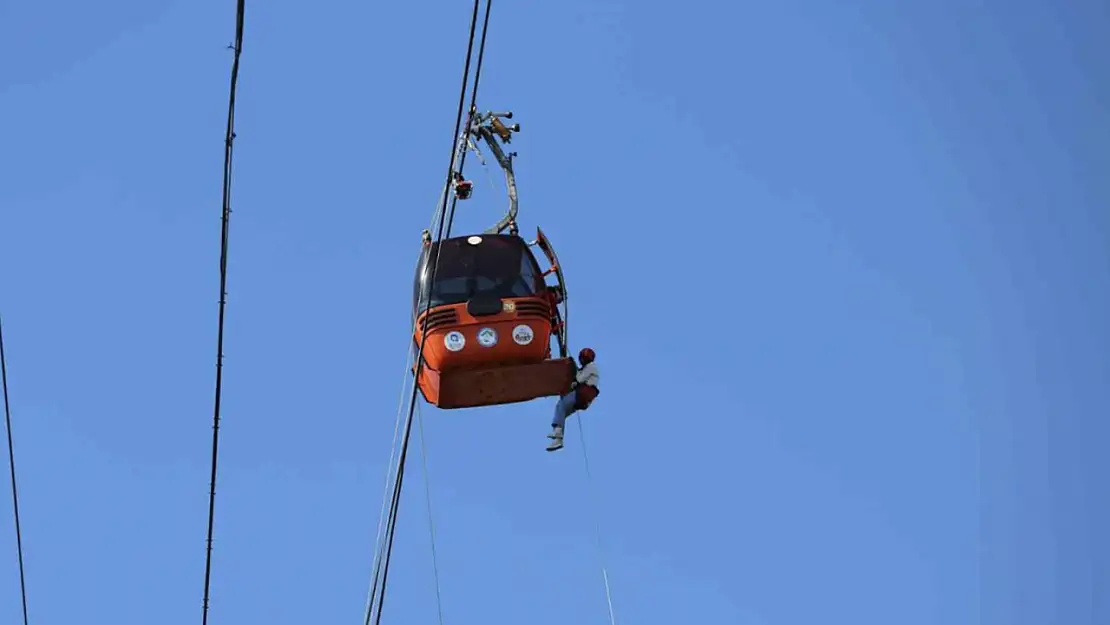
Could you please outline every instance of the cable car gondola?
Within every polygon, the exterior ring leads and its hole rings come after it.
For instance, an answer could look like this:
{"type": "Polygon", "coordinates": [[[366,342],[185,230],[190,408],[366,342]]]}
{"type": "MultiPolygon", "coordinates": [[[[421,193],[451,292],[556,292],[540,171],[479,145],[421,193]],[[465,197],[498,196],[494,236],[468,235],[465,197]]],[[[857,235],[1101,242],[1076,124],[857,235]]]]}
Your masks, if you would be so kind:
{"type": "MultiPolygon", "coordinates": [[[[566,394],[572,385],[576,369],[573,359],[567,357],[565,280],[556,254],[540,227],[535,240],[530,244],[516,233],[517,195],[511,160],[514,154],[505,155],[497,138],[508,144],[520,125],[505,126],[500,118],[512,118],[511,112],[477,115],[467,133],[485,140],[505,172],[510,200],[509,211],[501,221],[485,233],[456,236],[433,242],[426,234],[415,274],[413,299],[414,343],[424,346],[421,365],[414,363],[418,386],[425,400],[441,409],[490,406],[566,394]],[[549,266],[542,270],[531,247],[539,247],[549,266]],[[558,358],[552,355],[552,338],[558,346],[558,358]],[[556,284],[547,284],[549,275],[555,275],[556,284]],[[430,285],[434,266],[435,283],[430,285]]],[[[455,182],[465,182],[459,175],[455,182]]]]}

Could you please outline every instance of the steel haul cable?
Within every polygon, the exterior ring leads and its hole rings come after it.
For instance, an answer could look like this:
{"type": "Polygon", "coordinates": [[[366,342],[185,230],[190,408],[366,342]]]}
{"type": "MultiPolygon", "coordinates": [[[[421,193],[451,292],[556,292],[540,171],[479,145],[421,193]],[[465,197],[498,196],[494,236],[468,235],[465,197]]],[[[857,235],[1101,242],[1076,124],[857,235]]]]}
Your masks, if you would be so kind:
{"type": "MultiPolygon", "coordinates": [[[[410,398],[409,407],[393,491],[386,531],[386,548],[375,569],[371,593],[371,601],[366,613],[365,624],[369,625],[372,619],[375,625],[380,625],[397,520],[399,500],[403,483],[405,464],[417,398],[418,384],[414,383],[410,398]]],[[[480,0],[475,0],[470,27],[468,46],[454,132],[452,136],[452,150],[445,184],[449,187],[458,161],[459,135],[469,78],[480,0]]],[[[434,240],[437,244],[450,234],[457,197],[453,197],[449,212],[445,195],[439,211],[440,217],[436,236],[434,240]]],[[[423,298],[430,298],[430,291],[435,281],[439,263],[439,247],[437,246],[431,260],[432,269],[423,298]]],[[[423,355],[428,333],[422,331],[422,338],[416,357],[417,371],[423,364],[423,355]]],[[[483,29],[483,46],[485,29],[488,25],[489,7],[487,2],[486,20],[483,29]]],[[[469,129],[469,114],[467,128],[469,129]]],[[[465,159],[465,149],[462,154],[465,159]]]]}
{"type": "MultiPolygon", "coordinates": [[[[476,101],[483,60],[491,8],[492,0],[487,0],[477,63],[471,97],[471,101],[464,133],[469,133],[474,116],[477,114],[476,101]]],[[[465,164],[467,152],[465,139],[463,140],[461,153],[458,159],[457,171],[461,173],[465,164]]],[[[453,222],[454,215],[458,199],[455,195],[451,201],[448,222],[448,232],[446,236],[450,237],[450,226],[453,222]]],[[[476,2],[475,11],[477,11],[478,2],[476,2]]]]}
{"type": "Polygon", "coordinates": [[[0,377],[2,381],[5,417],[7,433],[11,479],[13,506],[17,545],[23,620],[24,625],[29,625],[23,554],[18,498],[13,438],[7,377],[6,356],[4,349],[2,319],[0,319],[0,377]]]}
{"type": "Polygon", "coordinates": [[[234,127],[236,90],[242,46],[244,25],[245,0],[237,0],[235,39],[232,47],[234,56],[231,73],[224,159],[222,219],[220,267],[220,294],[218,318],[215,395],[213,414],[213,427],[206,552],[203,597],[202,625],[207,625],[210,592],[213,534],[219,436],[219,427],[222,392],[222,370],[228,258],[229,226],[231,208],[230,197],[231,189],[233,144],[235,136],[234,127]]]}
{"type": "MultiPolygon", "coordinates": [[[[404,400],[411,373],[412,359],[415,345],[410,343],[405,360],[405,369],[402,381],[402,387],[399,393],[391,450],[386,473],[383,483],[383,492],[378,524],[375,539],[374,564],[376,568],[382,548],[383,538],[382,532],[390,499],[388,489],[391,477],[395,472],[394,461],[397,456],[397,445],[404,413],[404,400]]],[[[434,230],[439,214],[439,208],[444,200],[444,195],[449,191],[446,185],[436,203],[429,226],[428,231],[434,230]]],[[[366,611],[368,612],[373,602],[375,585],[368,589],[366,611]]],[[[409,332],[415,330],[415,314],[409,332]]]]}

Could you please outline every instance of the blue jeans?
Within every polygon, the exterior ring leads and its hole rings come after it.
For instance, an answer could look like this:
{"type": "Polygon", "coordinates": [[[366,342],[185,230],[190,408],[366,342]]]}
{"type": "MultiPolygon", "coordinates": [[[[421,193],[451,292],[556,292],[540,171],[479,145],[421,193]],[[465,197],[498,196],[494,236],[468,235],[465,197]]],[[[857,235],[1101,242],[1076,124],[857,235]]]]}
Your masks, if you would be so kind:
{"type": "Polygon", "coordinates": [[[561,397],[556,405],[552,425],[555,427],[563,428],[567,417],[574,413],[576,410],[575,406],[577,397],[576,392],[572,390],[571,392],[561,397]]]}

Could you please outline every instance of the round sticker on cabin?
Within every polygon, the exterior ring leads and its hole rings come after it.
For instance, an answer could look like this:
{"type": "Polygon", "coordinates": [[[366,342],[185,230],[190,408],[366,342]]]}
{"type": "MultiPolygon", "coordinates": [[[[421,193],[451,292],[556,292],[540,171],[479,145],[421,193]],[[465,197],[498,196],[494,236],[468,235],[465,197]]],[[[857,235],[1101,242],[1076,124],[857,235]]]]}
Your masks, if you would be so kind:
{"type": "Polygon", "coordinates": [[[477,245],[481,243],[483,239],[479,236],[470,236],[467,240],[470,245],[477,245]]]}
{"type": "Polygon", "coordinates": [[[484,347],[493,347],[497,342],[497,332],[492,328],[487,327],[480,330],[477,335],[477,339],[480,345],[484,347]]]}
{"type": "Polygon", "coordinates": [[[450,351],[457,352],[463,349],[466,341],[464,335],[458,331],[450,331],[444,338],[445,347],[450,351]]]}
{"type": "Polygon", "coordinates": [[[527,325],[522,324],[515,327],[512,335],[514,342],[520,345],[528,345],[534,340],[534,331],[527,325]]]}

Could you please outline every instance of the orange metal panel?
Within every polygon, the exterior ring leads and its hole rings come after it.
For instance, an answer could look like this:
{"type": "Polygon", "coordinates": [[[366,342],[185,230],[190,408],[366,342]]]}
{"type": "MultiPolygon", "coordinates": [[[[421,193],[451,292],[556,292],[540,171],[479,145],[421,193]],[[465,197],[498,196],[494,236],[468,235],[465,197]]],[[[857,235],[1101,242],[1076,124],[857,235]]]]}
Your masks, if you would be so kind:
{"type": "MultiPolygon", "coordinates": [[[[429,329],[423,355],[428,366],[440,371],[507,364],[532,363],[544,361],[549,352],[551,329],[549,302],[542,298],[516,298],[504,300],[504,311],[496,315],[473,317],[467,313],[465,304],[438,307],[431,312],[436,313],[451,308],[455,310],[457,321],[448,325],[439,325],[429,329]]],[[[417,323],[414,339],[418,347],[421,341],[422,317],[417,323]]]]}
{"type": "Polygon", "coordinates": [[[438,375],[437,401],[433,402],[441,409],[448,409],[496,405],[529,401],[537,398],[562,395],[569,392],[576,369],[571,359],[558,359],[535,363],[489,368],[445,371],[438,375]]]}

